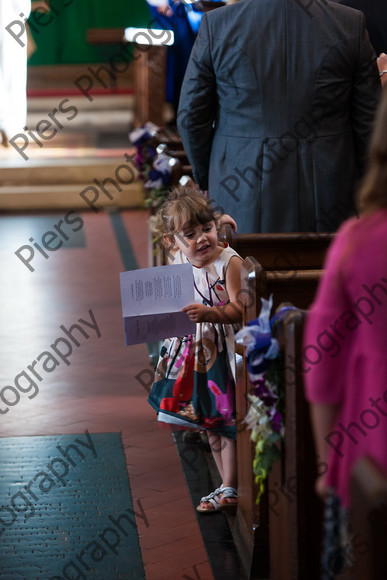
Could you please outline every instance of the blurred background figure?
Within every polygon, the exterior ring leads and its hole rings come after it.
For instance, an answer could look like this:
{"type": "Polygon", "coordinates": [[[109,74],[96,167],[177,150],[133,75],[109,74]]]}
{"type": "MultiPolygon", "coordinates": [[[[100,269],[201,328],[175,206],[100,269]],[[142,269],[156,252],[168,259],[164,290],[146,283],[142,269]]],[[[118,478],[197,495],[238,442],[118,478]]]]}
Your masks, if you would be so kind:
{"type": "MultiPolygon", "coordinates": [[[[180,94],[180,90],[190,55],[200,24],[202,14],[206,7],[211,2],[168,0],[147,0],[153,17],[152,24],[156,24],[165,29],[170,29],[174,31],[175,41],[173,46],[168,47],[167,62],[166,101],[172,105],[174,116],[170,124],[175,124],[175,117],[178,105],[180,94]]],[[[220,6],[226,4],[217,0],[212,1],[220,6]]]]}
{"type": "Polygon", "coordinates": [[[27,104],[26,93],[27,71],[27,34],[24,20],[30,15],[31,5],[31,0],[1,0],[0,5],[0,122],[1,142],[6,146],[10,137],[17,133],[22,132],[26,124],[27,104]],[[10,28],[14,32],[14,36],[9,32],[10,28]],[[11,28],[8,26],[15,22],[11,28]]]}
{"type": "Polygon", "coordinates": [[[387,476],[387,422],[378,418],[386,416],[386,412],[378,406],[379,415],[369,408],[370,402],[386,400],[387,364],[384,346],[387,332],[386,267],[387,241],[387,173],[385,160],[387,156],[387,91],[384,95],[376,122],[370,149],[369,168],[361,188],[358,203],[361,218],[349,220],[342,226],[329,250],[322,279],[314,302],[309,311],[304,340],[305,348],[315,344],[329,335],[335,343],[335,354],[327,355],[321,364],[314,364],[307,368],[305,376],[306,395],[311,404],[312,420],[318,460],[329,465],[329,469],[316,481],[316,490],[325,501],[323,564],[326,572],[321,576],[321,580],[331,580],[342,566],[350,564],[348,560],[352,530],[348,523],[353,502],[350,491],[350,481],[353,468],[361,457],[370,457],[387,476]],[[365,300],[365,290],[375,302],[375,308],[364,324],[355,312],[356,305],[365,300]],[[377,416],[378,422],[369,427],[363,419],[367,415],[377,416]],[[353,317],[356,325],[348,326],[348,315],[353,317]],[[334,326],[335,338],[329,333],[334,326]]]}

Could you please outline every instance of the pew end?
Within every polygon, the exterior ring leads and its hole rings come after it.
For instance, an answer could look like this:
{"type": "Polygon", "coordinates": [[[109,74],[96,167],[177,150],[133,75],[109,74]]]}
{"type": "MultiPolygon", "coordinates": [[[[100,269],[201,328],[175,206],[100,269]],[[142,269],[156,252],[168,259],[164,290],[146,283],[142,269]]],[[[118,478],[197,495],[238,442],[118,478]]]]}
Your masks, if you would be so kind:
{"type": "MultiPolygon", "coordinates": [[[[247,394],[252,390],[247,371],[245,355],[245,347],[236,343],[236,406],[238,477],[238,506],[233,531],[233,537],[243,565],[246,577],[269,578],[269,521],[267,493],[263,494],[258,506],[255,501],[258,491],[253,470],[254,446],[250,438],[250,433],[243,421],[247,413],[249,404],[247,394]]],[[[247,257],[242,263],[241,278],[241,300],[243,304],[243,325],[259,315],[261,305],[260,298],[264,293],[266,275],[263,269],[254,258],[247,257]]]]}
{"type": "Polygon", "coordinates": [[[317,462],[310,417],[309,405],[304,396],[302,365],[301,356],[304,324],[306,319],[306,311],[294,310],[285,314],[280,327],[278,339],[283,348],[285,372],[285,441],[282,447],[282,458],[274,464],[268,478],[269,502],[270,556],[270,580],[286,580],[293,577],[299,580],[308,580],[319,577],[320,571],[323,513],[323,504],[313,489],[317,474],[317,462]]]}
{"type": "Polygon", "coordinates": [[[386,549],[387,539],[387,476],[370,457],[362,457],[356,464],[352,474],[350,487],[351,495],[352,515],[356,542],[359,546],[357,550],[354,546],[355,561],[353,567],[354,576],[356,580],[385,580],[387,572],[387,553],[386,549]]]}
{"type": "MultiPolygon", "coordinates": [[[[148,120],[161,127],[164,123],[165,87],[167,50],[165,44],[157,45],[156,38],[150,34],[150,29],[147,29],[145,35],[138,34],[138,42],[133,42],[134,48],[133,60],[128,67],[134,74],[135,97],[135,126],[143,126],[148,120]],[[145,44],[145,51],[140,47],[145,44]]],[[[122,27],[116,28],[91,28],[86,31],[86,41],[92,45],[120,45],[125,48],[128,43],[126,36],[126,29],[122,27]]]]}
{"type": "MultiPolygon", "coordinates": [[[[254,453],[254,446],[250,439],[250,431],[243,428],[243,420],[248,410],[247,394],[253,390],[247,371],[244,346],[236,345],[236,401],[237,425],[238,488],[239,501],[234,530],[234,539],[243,562],[247,578],[269,578],[273,580],[287,580],[291,578],[306,580],[319,577],[323,511],[323,504],[314,491],[314,483],[317,476],[316,457],[308,404],[304,396],[303,379],[301,361],[303,330],[306,312],[298,309],[287,312],[282,320],[278,338],[283,351],[285,364],[285,420],[286,444],[282,446],[282,459],[273,464],[259,506],[254,502],[258,492],[252,468],[254,453]]],[[[313,298],[320,276],[321,271],[301,271],[292,287],[286,274],[282,276],[267,270],[251,256],[243,260],[241,276],[241,297],[243,304],[243,325],[260,315],[261,298],[273,293],[275,309],[283,302],[304,303],[309,305],[313,298]]]]}

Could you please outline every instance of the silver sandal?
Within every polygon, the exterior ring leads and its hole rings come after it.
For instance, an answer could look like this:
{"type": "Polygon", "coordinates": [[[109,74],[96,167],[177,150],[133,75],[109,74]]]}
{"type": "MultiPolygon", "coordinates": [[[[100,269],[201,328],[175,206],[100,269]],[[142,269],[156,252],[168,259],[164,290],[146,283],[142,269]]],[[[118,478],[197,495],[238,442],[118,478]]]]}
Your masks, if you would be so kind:
{"type": "Polygon", "coordinates": [[[202,513],[211,513],[219,511],[219,495],[223,493],[224,489],[222,484],[221,486],[206,496],[202,497],[199,504],[196,509],[202,513]],[[214,507],[210,508],[204,508],[200,505],[205,502],[209,503],[214,507]]]}
{"type": "Polygon", "coordinates": [[[222,502],[223,499],[231,498],[231,499],[235,498],[236,500],[238,496],[237,489],[230,487],[225,487],[221,489],[221,497],[218,497],[218,509],[221,511],[226,512],[230,514],[235,514],[238,504],[237,502],[222,502]]]}

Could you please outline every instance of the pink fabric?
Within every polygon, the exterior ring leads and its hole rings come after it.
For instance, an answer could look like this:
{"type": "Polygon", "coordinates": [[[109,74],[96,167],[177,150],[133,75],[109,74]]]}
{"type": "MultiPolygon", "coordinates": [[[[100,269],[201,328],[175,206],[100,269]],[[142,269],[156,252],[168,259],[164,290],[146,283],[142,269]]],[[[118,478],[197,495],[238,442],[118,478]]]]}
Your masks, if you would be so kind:
{"type": "Polygon", "coordinates": [[[304,339],[303,360],[306,396],[310,402],[325,404],[340,404],[340,411],[334,430],[325,437],[330,450],[328,462],[327,483],[335,488],[344,505],[349,505],[349,483],[351,471],[357,459],[364,454],[373,457],[387,474],[387,210],[380,210],[372,215],[356,220],[349,220],[340,229],[329,251],[326,262],[326,271],[308,317],[304,339]]]}

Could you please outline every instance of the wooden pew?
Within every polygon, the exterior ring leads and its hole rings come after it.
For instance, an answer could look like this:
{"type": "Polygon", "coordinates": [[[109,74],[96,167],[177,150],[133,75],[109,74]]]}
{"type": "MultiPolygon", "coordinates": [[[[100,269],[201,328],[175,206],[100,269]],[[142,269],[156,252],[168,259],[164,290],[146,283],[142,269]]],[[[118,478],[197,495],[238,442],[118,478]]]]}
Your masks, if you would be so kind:
{"type": "MultiPolygon", "coordinates": [[[[180,137],[172,130],[167,127],[163,127],[157,132],[153,138],[154,147],[163,147],[163,151],[168,155],[176,160],[176,165],[179,172],[179,178],[183,175],[187,175],[192,178],[192,168],[190,164],[186,153],[183,147],[180,137]]],[[[178,181],[173,183],[173,185],[177,185],[178,181]]]]}
{"type": "Polygon", "coordinates": [[[313,301],[323,270],[299,270],[292,273],[277,271],[273,272],[267,271],[263,269],[263,277],[266,285],[267,295],[273,294],[273,304],[274,308],[284,302],[290,302],[298,308],[307,309],[313,301]]]}
{"type": "Polygon", "coordinates": [[[220,239],[228,244],[244,258],[248,256],[257,260],[262,268],[262,275],[265,279],[269,294],[273,291],[275,307],[282,302],[291,302],[299,308],[307,309],[313,300],[321,275],[326,252],[335,234],[301,233],[255,234],[237,234],[227,225],[222,228],[220,239]]]}
{"type": "MultiPolygon", "coordinates": [[[[250,578],[253,572],[260,578],[268,578],[269,568],[269,520],[267,494],[264,494],[258,506],[255,501],[258,491],[254,479],[253,468],[254,446],[250,439],[251,433],[243,422],[248,410],[249,404],[247,395],[252,389],[248,377],[245,356],[245,348],[236,343],[236,405],[237,441],[238,497],[238,505],[233,532],[233,537],[239,553],[246,577],[250,578]]],[[[244,303],[243,312],[243,324],[257,317],[260,310],[260,298],[265,290],[265,285],[262,268],[254,259],[246,258],[242,264],[241,281],[243,293],[240,295],[244,303]]]]}
{"type": "Polygon", "coordinates": [[[282,343],[285,365],[285,441],[282,447],[282,459],[274,464],[268,479],[270,546],[270,580],[307,580],[319,578],[323,514],[323,504],[314,491],[314,483],[317,477],[316,454],[314,445],[308,404],[304,396],[302,365],[301,357],[303,328],[306,315],[305,310],[290,311],[285,315],[278,339],[282,343]]]}
{"type": "Polygon", "coordinates": [[[118,44],[125,43],[125,27],[118,27],[114,28],[91,28],[87,30],[86,35],[86,39],[89,44],[96,45],[118,44]]]}
{"type": "MultiPolygon", "coordinates": [[[[320,538],[322,519],[322,506],[314,492],[313,485],[316,474],[316,463],[310,423],[308,406],[304,398],[300,358],[302,343],[302,330],[305,313],[298,310],[289,312],[285,317],[280,339],[283,346],[286,365],[285,377],[286,385],[286,445],[283,451],[283,460],[275,464],[266,486],[267,490],[257,507],[255,500],[257,492],[252,470],[254,447],[250,440],[250,431],[241,428],[248,409],[247,394],[253,390],[249,381],[245,360],[244,348],[236,344],[237,386],[236,391],[238,479],[239,502],[234,530],[234,538],[248,578],[268,578],[272,580],[305,579],[318,578],[320,538]]],[[[281,303],[283,294],[287,302],[299,302],[301,297],[307,303],[312,302],[318,281],[311,270],[306,277],[300,270],[297,285],[291,287],[291,292],[280,276],[271,276],[254,258],[248,257],[243,262],[241,275],[244,305],[243,322],[256,318],[260,310],[260,297],[273,293],[275,307],[281,303]]]]}
{"type": "MultiPolygon", "coordinates": [[[[133,67],[134,71],[134,83],[136,91],[135,108],[135,125],[141,126],[150,121],[158,125],[163,125],[164,121],[163,116],[163,110],[165,99],[166,57],[166,45],[154,46],[156,45],[147,46],[145,50],[140,50],[139,46],[134,43],[133,67]]],[[[125,38],[125,28],[96,28],[88,29],[86,34],[87,42],[95,45],[128,44],[125,38]]]]}
{"type": "Polygon", "coordinates": [[[224,225],[221,233],[222,241],[226,242],[244,258],[248,256],[255,258],[266,271],[279,272],[287,272],[289,278],[300,270],[317,270],[322,268],[326,252],[335,235],[331,233],[304,232],[300,233],[283,233],[243,234],[235,233],[229,225],[224,225]]]}
{"type": "Polygon", "coordinates": [[[387,474],[383,472],[374,461],[367,457],[363,457],[356,463],[351,480],[351,497],[353,522],[356,541],[354,548],[354,561],[353,570],[356,580],[385,580],[387,573],[387,474]]]}

